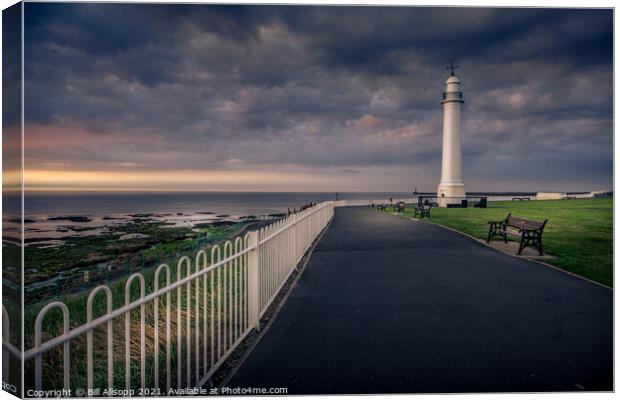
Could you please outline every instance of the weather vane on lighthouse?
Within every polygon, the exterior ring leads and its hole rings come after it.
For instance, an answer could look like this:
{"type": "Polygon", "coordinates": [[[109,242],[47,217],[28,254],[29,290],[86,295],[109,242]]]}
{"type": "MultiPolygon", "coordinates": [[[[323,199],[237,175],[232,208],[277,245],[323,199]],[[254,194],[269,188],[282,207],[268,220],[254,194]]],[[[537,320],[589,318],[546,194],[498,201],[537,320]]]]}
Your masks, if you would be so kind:
{"type": "Polygon", "coordinates": [[[454,76],[454,73],[455,69],[459,69],[460,68],[458,65],[454,64],[455,60],[456,59],[452,59],[449,66],[446,67],[446,70],[450,70],[451,72],[451,76],[454,76]]]}

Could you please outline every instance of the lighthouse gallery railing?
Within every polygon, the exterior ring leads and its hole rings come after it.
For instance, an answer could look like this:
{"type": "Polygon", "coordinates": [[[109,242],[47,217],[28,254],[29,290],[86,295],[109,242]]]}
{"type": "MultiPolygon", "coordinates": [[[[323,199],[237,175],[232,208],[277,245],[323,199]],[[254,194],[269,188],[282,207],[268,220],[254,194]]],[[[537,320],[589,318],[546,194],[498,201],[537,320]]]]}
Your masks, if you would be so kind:
{"type": "Polygon", "coordinates": [[[442,95],[442,99],[445,100],[462,100],[463,98],[463,93],[461,92],[444,92],[442,95]]]}

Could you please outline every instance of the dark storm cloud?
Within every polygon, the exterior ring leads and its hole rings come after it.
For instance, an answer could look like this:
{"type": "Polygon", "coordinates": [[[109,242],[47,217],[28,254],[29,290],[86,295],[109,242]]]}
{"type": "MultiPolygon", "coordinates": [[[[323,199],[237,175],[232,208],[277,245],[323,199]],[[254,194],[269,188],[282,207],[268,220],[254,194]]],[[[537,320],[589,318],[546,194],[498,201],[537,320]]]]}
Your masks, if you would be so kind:
{"type": "Polygon", "coordinates": [[[21,69],[22,71],[20,44],[21,26],[21,5],[15,5],[4,10],[2,14],[3,22],[3,33],[2,49],[3,53],[2,64],[3,94],[3,127],[20,124],[21,120],[21,69]]]}
{"type": "Polygon", "coordinates": [[[476,182],[524,182],[534,176],[563,184],[581,184],[586,188],[611,185],[612,143],[612,12],[608,10],[356,7],[233,6],[26,3],[26,98],[26,120],[43,131],[45,126],[76,131],[76,142],[60,146],[34,145],[29,157],[39,165],[69,164],[78,169],[94,168],[150,170],[212,168],[223,165],[295,165],[307,168],[330,168],[349,174],[363,167],[393,167],[407,183],[416,169],[432,166],[438,175],[441,152],[441,108],[439,104],[447,61],[456,57],[466,98],[462,126],[466,178],[476,182]],[[134,144],[117,143],[118,134],[129,135],[134,144]],[[99,146],[109,136],[108,152],[99,146]]]}

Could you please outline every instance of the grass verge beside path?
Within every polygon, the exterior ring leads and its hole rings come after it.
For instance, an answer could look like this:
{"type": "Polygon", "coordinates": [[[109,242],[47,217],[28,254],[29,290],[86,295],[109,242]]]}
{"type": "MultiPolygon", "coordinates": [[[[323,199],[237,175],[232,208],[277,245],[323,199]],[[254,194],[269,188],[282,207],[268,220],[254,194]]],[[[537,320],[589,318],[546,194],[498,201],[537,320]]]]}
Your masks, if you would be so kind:
{"type": "MultiPolygon", "coordinates": [[[[486,240],[488,232],[488,220],[503,220],[509,212],[518,217],[540,221],[548,219],[543,235],[543,246],[545,253],[557,257],[546,262],[611,287],[613,283],[613,198],[596,199],[490,202],[487,209],[473,208],[433,208],[431,222],[446,226],[468,234],[477,238],[486,240]]],[[[409,206],[404,214],[413,218],[413,206],[409,206]]]]}

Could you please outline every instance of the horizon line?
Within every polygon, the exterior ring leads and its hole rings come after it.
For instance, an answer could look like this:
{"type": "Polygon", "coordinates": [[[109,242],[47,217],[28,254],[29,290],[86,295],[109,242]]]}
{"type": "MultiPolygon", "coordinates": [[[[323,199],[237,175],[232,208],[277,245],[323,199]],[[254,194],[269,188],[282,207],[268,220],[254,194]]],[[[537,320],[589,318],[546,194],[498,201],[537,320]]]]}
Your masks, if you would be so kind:
{"type": "MultiPolygon", "coordinates": [[[[36,188],[30,189],[26,188],[22,189],[5,188],[2,193],[103,193],[323,193],[327,194],[344,193],[386,193],[411,194],[409,195],[436,193],[436,191],[426,191],[422,190],[417,192],[397,190],[348,190],[344,191],[330,190],[234,190],[182,189],[108,189],[80,188],[36,188]]],[[[475,194],[486,193],[495,193],[499,194],[504,193],[527,193],[550,192],[573,193],[586,193],[596,191],[613,191],[613,187],[604,189],[588,190],[551,190],[547,189],[543,190],[473,190],[466,192],[475,194]]]]}

